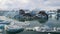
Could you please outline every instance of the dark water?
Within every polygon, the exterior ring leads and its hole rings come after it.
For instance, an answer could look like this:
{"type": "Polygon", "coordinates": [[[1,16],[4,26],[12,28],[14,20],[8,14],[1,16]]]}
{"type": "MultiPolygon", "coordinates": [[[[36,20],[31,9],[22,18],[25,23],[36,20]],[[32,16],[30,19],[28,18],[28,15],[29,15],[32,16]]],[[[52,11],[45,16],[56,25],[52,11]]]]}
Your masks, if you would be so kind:
{"type": "Polygon", "coordinates": [[[30,31],[23,31],[25,32],[15,33],[6,33],[9,34],[48,34],[46,33],[42,33],[30,31]]]}
{"type": "MultiPolygon", "coordinates": [[[[27,27],[31,27],[42,26],[55,27],[60,27],[60,18],[57,18],[53,17],[51,18],[47,19],[49,20],[45,19],[41,19],[37,20],[27,21],[25,21],[31,24],[27,27]]],[[[46,33],[42,33],[31,31],[25,31],[18,33],[9,33],[5,31],[5,32],[2,33],[5,34],[48,34],[46,33]]],[[[50,33],[53,34],[60,34],[60,33],[50,33]]]]}

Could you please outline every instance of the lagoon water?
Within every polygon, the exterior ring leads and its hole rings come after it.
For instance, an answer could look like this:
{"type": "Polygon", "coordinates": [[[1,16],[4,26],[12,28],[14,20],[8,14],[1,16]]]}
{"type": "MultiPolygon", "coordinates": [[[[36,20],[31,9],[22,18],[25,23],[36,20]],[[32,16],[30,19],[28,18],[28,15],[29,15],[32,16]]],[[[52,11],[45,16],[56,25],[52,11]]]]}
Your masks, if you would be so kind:
{"type": "MultiPolygon", "coordinates": [[[[52,28],[52,27],[60,27],[60,18],[51,17],[51,18],[49,18],[47,21],[46,19],[32,20],[32,21],[25,21],[26,22],[30,23],[30,25],[28,27],[46,26],[46,27],[51,27],[52,28]]],[[[8,33],[9,32],[3,31],[3,33],[0,34],[47,34],[47,33],[39,33],[39,32],[33,32],[33,31],[24,31],[19,33],[8,33]]],[[[51,34],[58,34],[58,33],[51,33],[51,34]]],[[[24,22],[24,21],[23,22],[24,22]]],[[[59,33],[60,34],[60,33],[59,33]]]]}

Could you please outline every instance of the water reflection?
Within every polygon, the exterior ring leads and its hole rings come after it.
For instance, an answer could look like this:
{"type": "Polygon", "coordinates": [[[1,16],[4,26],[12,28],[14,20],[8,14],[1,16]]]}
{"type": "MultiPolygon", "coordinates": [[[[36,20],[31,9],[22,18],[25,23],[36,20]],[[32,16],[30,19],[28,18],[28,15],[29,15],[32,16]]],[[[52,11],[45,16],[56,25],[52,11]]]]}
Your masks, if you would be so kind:
{"type": "MultiPolygon", "coordinates": [[[[22,19],[18,20],[21,22],[25,22],[30,21],[27,23],[31,23],[30,26],[27,26],[29,27],[32,26],[30,27],[38,26],[42,26],[39,24],[45,25],[49,26],[48,27],[52,26],[50,27],[58,27],[59,26],[60,28],[60,23],[59,19],[60,17],[58,17],[55,19],[56,18],[52,19],[53,18],[45,19],[22,19]],[[57,22],[57,20],[58,20],[58,21],[57,22]],[[43,23],[44,23],[45,24],[43,24],[43,23]]],[[[41,33],[33,32],[28,32],[24,31],[26,32],[14,33],[8,33],[8,32],[5,34],[39,34],[41,33]]],[[[54,34],[56,33],[51,33],[54,34]]],[[[45,34],[45,33],[44,32],[44,34],[45,34]]]]}
{"type": "Polygon", "coordinates": [[[58,21],[60,17],[57,16],[56,18],[58,21]]]}
{"type": "Polygon", "coordinates": [[[18,34],[16,33],[10,33],[6,32],[6,34],[18,34]]]}
{"type": "Polygon", "coordinates": [[[45,23],[49,20],[47,19],[39,19],[39,21],[38,19],[39,23],[45,23]]]}
{"type": "Polygon", "coordinates": [[[34,21],[35,20],[41,23],[44,23],[48,21],[48,19],[40,19],[42,18],[38,19],[33,19],[29,18],[31,19],[19,19],[20,22],[30,21],[34,21]]]}
{"type": "Polygon", "coordinates": [[[49,20],[47,19],[25,19],[21,20],[18,20],[23,22],[28,21],[32,21],[36,20],[37,21],[40,23],[45,23],[49,20]]]}

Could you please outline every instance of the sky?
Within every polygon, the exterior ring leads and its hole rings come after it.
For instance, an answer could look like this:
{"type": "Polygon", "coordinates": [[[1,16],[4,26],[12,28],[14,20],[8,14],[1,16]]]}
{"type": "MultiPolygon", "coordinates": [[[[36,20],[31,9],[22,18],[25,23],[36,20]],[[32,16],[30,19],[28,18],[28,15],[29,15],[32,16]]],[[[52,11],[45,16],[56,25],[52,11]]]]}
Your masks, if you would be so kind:
{"type": "Polygon", "coordinates": [[[18,9],[40,9],[49,10],[60,9],[60,0],[0,0],[0,10],[5,10],[18,9]]]}

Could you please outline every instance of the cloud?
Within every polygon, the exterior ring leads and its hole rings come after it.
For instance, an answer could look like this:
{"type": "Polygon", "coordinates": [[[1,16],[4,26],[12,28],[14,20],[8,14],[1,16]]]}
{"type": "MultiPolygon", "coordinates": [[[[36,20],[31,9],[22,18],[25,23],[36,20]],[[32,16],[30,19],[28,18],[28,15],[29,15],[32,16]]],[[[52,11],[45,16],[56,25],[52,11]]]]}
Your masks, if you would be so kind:
{"type": "Polygon", "coordinates": [[[51,9],[55,9],[60,8],[60,0],[0,0],[0,9],[4,10],[11,9],[32,9],[39,8],[48,10],[51,9]]]}
{"type": "Polygon", "coordinates": [[[24,6],[26,6],[28,4],[29,0],[0,0],[0,8],[3,9],[13,9],[20,8],[24,8],[24,6]]]}
{"type": "Polygon", "coordinates": [[[47,7],[47,5],[50,6],[60,6],[60,0],[47,0],[45,3],[47,7]]]}

